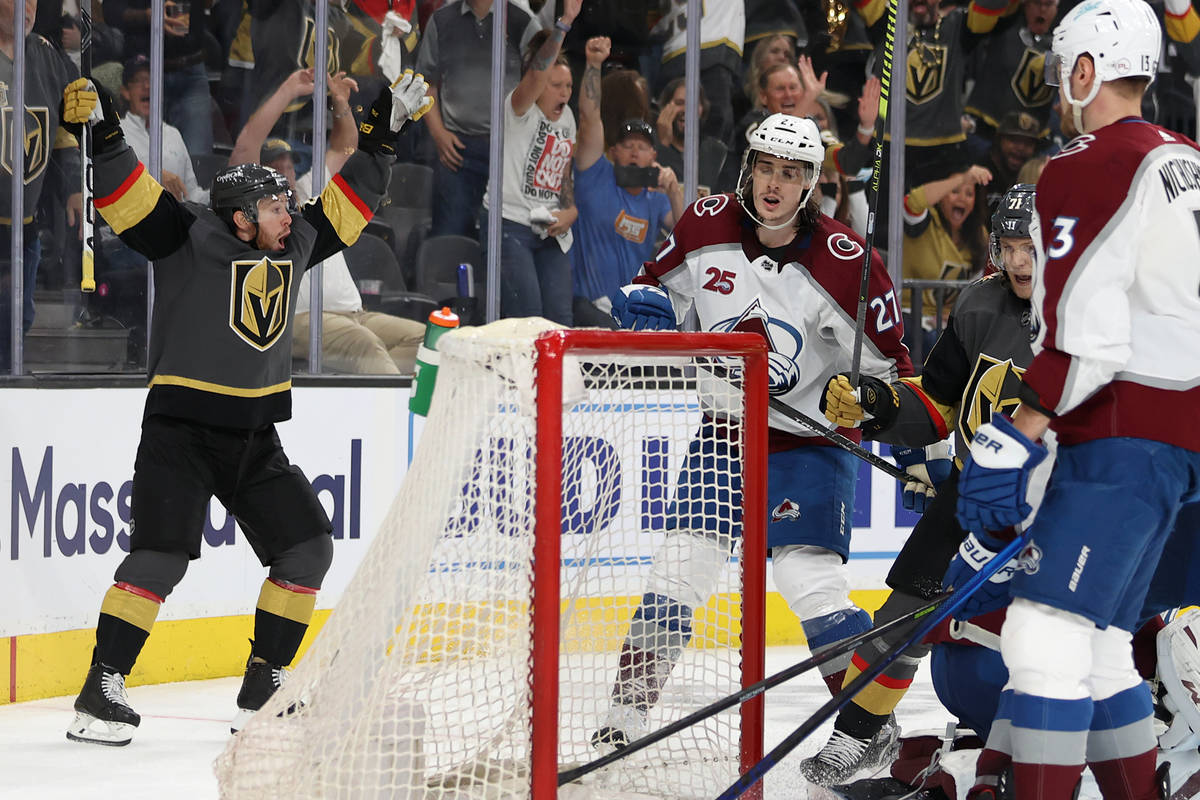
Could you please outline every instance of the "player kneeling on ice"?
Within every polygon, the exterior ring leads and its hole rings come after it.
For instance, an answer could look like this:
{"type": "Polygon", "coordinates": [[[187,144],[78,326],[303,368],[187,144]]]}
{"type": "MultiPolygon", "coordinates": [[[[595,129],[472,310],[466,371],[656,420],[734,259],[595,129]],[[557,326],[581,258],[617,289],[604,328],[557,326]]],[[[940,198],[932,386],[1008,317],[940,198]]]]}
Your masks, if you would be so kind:
{"type": "MultiPolygon", "coordinates": [[[[991,222],[991,260],[1001,271],[976,281],[962,291],[947,325],[926,358],[920,378],[905,378],[889,385],[869,376],[861,376],[856,388],[845,374],[830,379],[821,408],[832,423],[860,428],[866,438],[891,443],[896,461],[923,478],[906,486],[906,504],[923,513],[889,571],[886,584],[893,590],[873,619],[877,627],[911,613],[940,594],[944,573],[960,546],[978,550],[989,537],[970,537],[955,519],[960,460],[953,464],[947,457],[929,457],[952,432],[958,454],[967,452],[976,427],[996,410],[1017,404],[1021,374],[1034,357],[1030,346],[1032,279],[1036,258],[1031,231],[1035,202],[1035,186],[1021,183],[1005,192],[991,222]],[[936,485],[937,494],[930,500],[922,487],[936,485]]],[[[882,754],[870,746],[906,692],[929,649],[928,641],[909,647],[838,713],[831,737],[818,753],[802,761],[801,772],[809,782],[827,786],[847,781],[858,772],[880,766],[882,754]]],[[[846,676],[847,684],[906,640],[910,631],[902,628],[859,646],[846,676]]],[[[1008,591],[996,578],[987,587],[1008,591]]],[[[992,542],[989,554],[1003,545],[992,542]]]]}
{"type": "Polygon", "coordinates": [[[358,149],[316,200],[297,211],[286,179],[277,171],[255,164],[234,165],[215,176],[210,208],[178,201],[153,179],[126,144],[110,97],[81,78],[64,91],[65,123],[94,125],[96,208],[126,244],[155,262],[155,303],[148,366],[149,386],[133,477],[130,548],[102,602],[90,666],[67,735],[71,740],[110,745],[128,745],[141,718],[129,705],[124,685],[167,597],[182,578],[190,560],[200,557],[202,529],[210,499],[215,495],[236,520],[268,573],[257,603],[251,652],[238,698],[235,730],[275,693],[306,632],[319,588],[332,560],[331,525],[307,477],[286,458],[274,425],[291,417],[292,319],[302,271],[355,242],[387,190],[397,133],[432,105],[421,77],[406,73],[394,87],[383,89],[360,126],[358,149]]]}
{"type": "MultiPolygon", "coordinates": [[[[613,297],[613,317],[626,329],[670,329],[694,310],[702,330],[757,332],[770,344],[770,395],[812,418],[819,415],[819,400],[831,375],[850,368],[864,243],[851,229],[820,213],[812,194],[825,152],[813,121],[774,113],[752,133],[736,192],[701,198],[687,209],[654,260],[645,264],[636,280],[613,297]]],[[[704,435],[692,442],[669,513],[667,538],[653,559],[652,576],[623,644],[610,708],[591,740],[601,751],[622,747],[648,730],[647,716],[691,637],[694,610],[706,603],[740,530],[708,530],[702,522],[704,506],[715,503],[741,508],[741,483],[734,456],[737,445],[720,437],[721,413],[713,409],[702,422],[704,435]],[[714,471],[730,476],[722,486],[700,485],[697,475],[714,471]]],[[[776,585],[800,620],[812,651],[819,652],[870,627],[870,616],[851,602],[845,562],[849,552],[857,469],[854,457],[786,417],[771,411],[767,534],[776,585]]],[[[861,370],[887,383],[912,373],[892,284],[877,254],[870,261],[870,299],[879,312],[868,319],[861,370]]],[[[821,674],[833,692],[840,688],[849,657],[824,663],[821,674]]],[[[880,738],[890,743],[894,728],[880,738]]],[[[858,440],[858,431],[840,431],[858,440]]]]}

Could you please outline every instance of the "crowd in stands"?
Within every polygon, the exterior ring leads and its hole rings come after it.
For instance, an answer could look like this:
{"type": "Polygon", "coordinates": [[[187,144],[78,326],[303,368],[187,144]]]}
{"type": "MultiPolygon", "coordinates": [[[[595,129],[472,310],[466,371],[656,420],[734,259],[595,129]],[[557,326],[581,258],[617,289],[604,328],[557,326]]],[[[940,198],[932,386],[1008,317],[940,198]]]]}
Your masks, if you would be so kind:
{"type": "MultiPolygon", "coordinates": [[[[438,102],[403,143],[390,201],[367,230],[369,240],[323,270],[325,369],[354,372],[408,371],[428,310],[455,297],[468,320],[481,320],[489,206],[501,204],[500,315],[541,315],[566,325],[611,325],[608,299],[653,254],[692,197],[684,197],[686,0],[506,0],[503,187],[488,187],[493,0],[348,0],[329,4],[324,112],[327,176],[353,148],[356,121],[382,85],[410,67],[427,77],[438,102]],[[471,279],[459,283],[439,271],[455,258],[471,264],[471,279]]],[[[970,279],[987,269],[987,221],[1004,190],[1030,174],[1063,144],[1054,92],[1041,74],[1055,21],[1078,0],[909,0],[908,31],[890,77],[894,108],[903,86],[906,114],[903,272],[906,278],[970,279]]],[[[812,116],[823,133],[828,153],[819,188],[822,210],[863,233],[882,75],[887,0],[729,0],[702,4],[698,196],[734,190],[747,137],[770,112],[812,116]]],[[[162,16],[162,184],[179,198],[204,203],[212,175],[227,164],[258,160],[280,168],[307,194],[312,190],[316,9],[314,0],[166,0],[162,16]]],[[[69,290],[78,283],[78,162],[61,153],[51,129],[31,140],[29,126],[57,127],[54,115],[26,115],[25,331],[32,325],[36,290],[69,290]]],[[[91,3],[91,75],[119,100],[125,137],[145,162],[150,155],[151,0],[84,0],[91,3]]],[[[1147,118],[1194,137],[1196,112],[1188,80],[1200,70],[1200,20],[1189,0],[1151,0],[1168,34],[1165,57],[1145,110],[1147,118]]],[[[146,264],[100,224],[95,263],[100,290],[88,300],[77,325],[129,328],[131,342],[145,338],[146,264]]],[[[64,75],[81,64],[79,0],[29,0],[33,35],[26,43],[28,69],[49,69],[36,47],[57,50],[64,75]]],[[[933,336],[947,317],[954,296],[930,290],[907,329],[933,336]]],[[[0,49],[12,52],[12,0],[0,0],[0,49]]],[[[875,246],[886,244],[887,192],[880,199],[875,246]]],[[[143,348],[131,343],[128,368],[144,368],[143,348]]],[[[297,333],[296,359],[308,358],[308,336],[297,333]]],[[[897,144],[885,141],[885,171],[897,144]]]]}

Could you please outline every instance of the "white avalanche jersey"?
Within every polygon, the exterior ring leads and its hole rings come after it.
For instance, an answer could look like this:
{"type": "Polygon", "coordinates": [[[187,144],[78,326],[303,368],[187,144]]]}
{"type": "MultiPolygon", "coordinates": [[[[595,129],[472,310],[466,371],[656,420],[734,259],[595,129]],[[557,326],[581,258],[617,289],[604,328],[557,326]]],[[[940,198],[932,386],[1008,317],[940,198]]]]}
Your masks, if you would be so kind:
{"type": "MultiPolygon", "coordinates": [[[[669,292],[680,322],[695,308],[702,330],[757,332],[769,342],[769,394],[817,421],[825,422],[818,403],[831,376],[850,370],[864,242],[849,228],[821,214],[816,230],[769,254],[764,251],[749,220],[732,194],[719,194],[700,199],[687,209],[653,261],[645,264],[635,282],[660,285],[669,292]]],[[[868,315],[862,351],[861,372],[889,382],[912,373],[908,351],[901,341],[903,328],[896,291],[878,254],[872,256],[868,315]]],[[[825,439],[775,412],[769,412],[772,452],[804,444],[827,444],[825,439]]],[[[859,431],[843,429],[843,434],[860,440],[859,431]]]]}
{"type": "Polygon", "coordinates": [[[1200,363],[1200,148],[1187,138],[1137,118],[1127,118],[1075,139],[1048,163],[1037,185],[1036,209],[1041,235],[1035,239],[1045,256],[1035,274],[1033,304],[1040,323],[1033,361],[1024,378],[1023,400],[1035,402],[1055,416],[1051,423],[1061,445],[1112,437],[1146,438],[1200,451],[1200,363]]]}

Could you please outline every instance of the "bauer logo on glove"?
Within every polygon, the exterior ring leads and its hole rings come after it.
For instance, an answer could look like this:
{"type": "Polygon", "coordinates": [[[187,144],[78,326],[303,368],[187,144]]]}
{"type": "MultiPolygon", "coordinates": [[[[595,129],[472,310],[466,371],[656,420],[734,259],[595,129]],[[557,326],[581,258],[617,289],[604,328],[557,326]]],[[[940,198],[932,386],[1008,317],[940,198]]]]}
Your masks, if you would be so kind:
{"type": "Polygon", "coordinates": [[[612,316],[621,328],[632,330],[672,330],[676,328],[676,317],[669,295],[662,289],[656,286],[637,284],[631,284],[621,288],[612,297],[612,316]]]}

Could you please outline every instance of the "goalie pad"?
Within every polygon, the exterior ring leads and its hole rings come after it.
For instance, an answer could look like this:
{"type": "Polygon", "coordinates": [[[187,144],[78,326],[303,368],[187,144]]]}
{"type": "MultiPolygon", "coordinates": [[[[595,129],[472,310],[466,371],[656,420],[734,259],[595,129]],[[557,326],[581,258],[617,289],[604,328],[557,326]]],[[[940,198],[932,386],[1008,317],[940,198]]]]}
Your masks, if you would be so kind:
{"type": "Polygon", "coordinates": [[[1171,714],[1168,730],[1159,737],[1159,748],[1168,751],[1182,748],[1195,749],[1200,743],[1200,643],[1200,609],[1192,608],[1175,617],[1156,637],[1156,647],[1158,658],[1158,676],[1163,690],[1162,703],[1171,714]]]}

